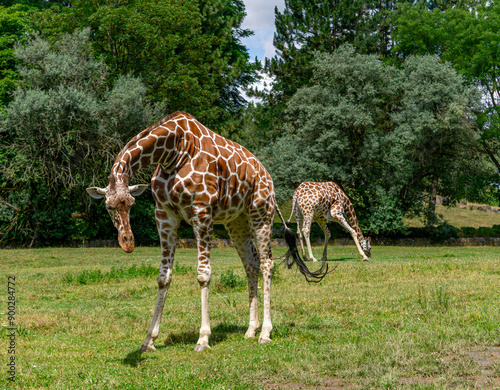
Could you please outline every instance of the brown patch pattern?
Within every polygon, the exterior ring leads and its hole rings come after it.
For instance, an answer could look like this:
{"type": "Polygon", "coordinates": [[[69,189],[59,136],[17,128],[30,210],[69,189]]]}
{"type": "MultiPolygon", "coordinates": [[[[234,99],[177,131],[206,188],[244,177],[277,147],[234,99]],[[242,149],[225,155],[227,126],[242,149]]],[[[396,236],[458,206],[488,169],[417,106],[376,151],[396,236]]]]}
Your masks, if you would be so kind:
{"type": "Polygon", "coordinates": [[[253,154],[241,146],[209,130],[188,113],[176,112],[144,130],[126,144],[118,156],[111,173],[109,186],[100,190],[106,192],[106,203],[111,217],[119,232],[119,243],[125,251],[133,250],[133,236],[129,221],[129,212],[134,200],[128,185],[128,178],[144,166],[158,164],[152,182],[152,190],[156,205],[156,217],[162,251],[160,271],[158,278],[159,291],[151,325],[141,348],[142,351],[154,350],[154,341],[158,336],[163,307],[172,276],[172,271],[178,226],[182,219],[193,226],[198,248],[198,281],[201,289],[202,323],[196,350],[200,351],[209,347],[208,342],[211,331],[209,322],[208,293],[211,278],[210,245],[214,223],[225,224],[242,260],[248,280],[249,292],[250,322],[246,337],[253,337],[259,325],[257,310],[257,283],[259,269],[263,276],[264,304],[264,317],[259,342],[269,342],[272,328],[270,313],[270,289],[273,261],[270,249],[270,239],[276,204],[273,182],[269,174],[253,154]]]}
{"type": "Polygon", "coordinates": [[[310,241],[310,228],[313,221],[317,222],[325,234],[325,244],[323,254],[323,259],[327,259],[327,245],[331,235],[327,225],[328,220],[340,223],[351,235],[364,261],[370,258],[371,242],[370,238],[365,238],[359,226],[353,206],[350,200],[341,188],[335,182],[304,182],[294,192],[292,204],[292,211],[290,219],[295,215],[298,225],[298,233],[303,255],[306,256],[303,240],[305,239],[308,251],[309,259],[313,261],[318,261],[313,257],[310,241]],[[347,218],[345,220],[344,213],[347,218]]]}

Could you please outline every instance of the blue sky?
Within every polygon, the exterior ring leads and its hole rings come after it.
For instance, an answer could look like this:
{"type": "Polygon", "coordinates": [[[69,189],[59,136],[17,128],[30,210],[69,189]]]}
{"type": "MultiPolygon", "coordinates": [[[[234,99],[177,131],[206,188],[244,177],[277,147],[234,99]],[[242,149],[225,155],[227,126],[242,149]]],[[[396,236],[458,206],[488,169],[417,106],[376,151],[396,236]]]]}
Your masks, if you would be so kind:
{"type": "Polygon", "coordinates": [[[279,11],[283,11],[284,7],[284,0],[244,0],[247,15],[243,22],[242,27],[254,31],[255,35],[249,38],[244,39],[242,43],[248,48],[251,60],[254,60],[256,56],[259,60],[263,60],[265,57],[272,58],[275,54],[273,43],[273,36],[275,31],[274,18],[274,10],[277,5],[279,11]]]}

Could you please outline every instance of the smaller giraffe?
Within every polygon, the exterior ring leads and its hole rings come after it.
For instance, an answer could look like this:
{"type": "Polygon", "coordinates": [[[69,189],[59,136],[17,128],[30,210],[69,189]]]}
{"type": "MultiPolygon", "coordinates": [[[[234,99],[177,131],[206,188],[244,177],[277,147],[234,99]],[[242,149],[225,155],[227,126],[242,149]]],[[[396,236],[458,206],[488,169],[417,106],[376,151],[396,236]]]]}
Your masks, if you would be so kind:
{"type": "Polygon", "coordinates": [[[295,213],[298,226],[298,234],[303,256],[307,257],[304,249],[303,238],[305,238],[307,247],[309,260],[318,261],[313,257],[310,241],[310,228],[313,221],[317,222],[325,234],[325,243],[322,260],[325,261],[327,257],[327,246],[331,235],[327,226],[327,221],[334,221],[340,223],[351,235],[364,261],[368,261],[371,256],[371,239],[364,237],[359,227],[354,208],[350,200],[341,188],[335,182],[303,182],[295,191],[293,197],[292,210],[289,222],[295,213]],[[344,218],[345,213],[350,224],[344,218]]]}

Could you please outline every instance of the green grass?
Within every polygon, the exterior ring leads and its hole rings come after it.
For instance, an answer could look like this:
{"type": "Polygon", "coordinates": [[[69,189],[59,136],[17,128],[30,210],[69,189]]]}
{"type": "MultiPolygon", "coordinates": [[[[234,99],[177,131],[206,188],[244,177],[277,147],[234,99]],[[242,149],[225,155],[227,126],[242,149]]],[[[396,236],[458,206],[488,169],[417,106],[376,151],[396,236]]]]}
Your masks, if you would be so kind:
{"type": "MultiPolygon", "coordinates": [[[[469,206],[465,209],[461,209],[457,207],[448,207],[440,205],[436,205],[436,213],[442,216],[442,219],[449,224],[458,228],[465,227],[471,227],[475,228],[484,227],[489,227],[500,224],[500,213],[487,212],[475,210],[470,210],[469,206]]],[[[416,217],[407,221],[408,226],[413,227],[423,227],[424,223],[416,217]]]]}
{"type": "MultiPolygon", "coordinates": [[[[479,379],[498,384],[491,377],[500,377],[500,363],[497,358],[485,368],[467,354],[474,346],[500,346],[500,249],[492,247],[435,247],[431,248],[375,247],[370,263],[361,262],[354,247],[332,247],[329,251],[330,264],[339,266],[319,284],[307,284],[297,270],[278,267],[272,286],[272,344],[259,345],[256,339],[244,339],[248,318],[248,300],[246,288],[240,286],[245,274],[234,249],[212,249],[212,279],[210,301],[212,335],[210,340],[211,350],[194,353],[200,322],[200,297],[196,274],[196,250],[177,249],[173,281],[167,300],[155,353],[140,354],[138,350],[150,324],[156,296],[156,277],[149,271],[159,267],[159,248],[138,248],[129,256],[116,248],[14,250],[0,250],[0,274],[3,281],[1,319],[6,324],[7,275],[15,275],[17,309],[16,384],[7,384],[7,333],[3,332],[0,347],[0,388],[61,389],[283,389],[294,388],[411,389],[473,388],[479,379]],[[480,372],[488,369],[488,379],[480,372]]],[[[274,249],[275,257],[283,256],[285,249],[274,249]]],[[[259,313],[262,318],[262,293],[259,298],[259,313]]],[[[321,258],[321,247],[314,247],[315,254],[321,258]]]]}

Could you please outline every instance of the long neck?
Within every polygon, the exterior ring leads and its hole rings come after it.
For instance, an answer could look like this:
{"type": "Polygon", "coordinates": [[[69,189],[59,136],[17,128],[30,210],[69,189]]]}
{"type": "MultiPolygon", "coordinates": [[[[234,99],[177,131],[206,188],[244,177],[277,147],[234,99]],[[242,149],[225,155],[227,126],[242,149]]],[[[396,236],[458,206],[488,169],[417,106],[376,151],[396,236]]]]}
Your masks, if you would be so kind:
{"type": "Polygon", "coordinates": [[[351,227],[356,231],[358,239],[360,239],[364,240],[364,236],[359,226],[355,211],[353,206],[349,198],[346,198],[345,204],[345,208],[344,212],[346,215],[349,221],[351,227]]]}
{"type": "Polygon", "coordinates": [[[189,158],[192,154],[192,145],[189,144],[187,134],[189,127],[188,121],[183,118],[179,118],[179,120],[170,120],[158,126],[146,129],[129,141],[119,154],[112,169],[112,173],[118,180],[122,180],[125,175],[129,177],[142,168],[154,164],[161,164],[168,169],[179,165],[182,160],[189,158]]]}

